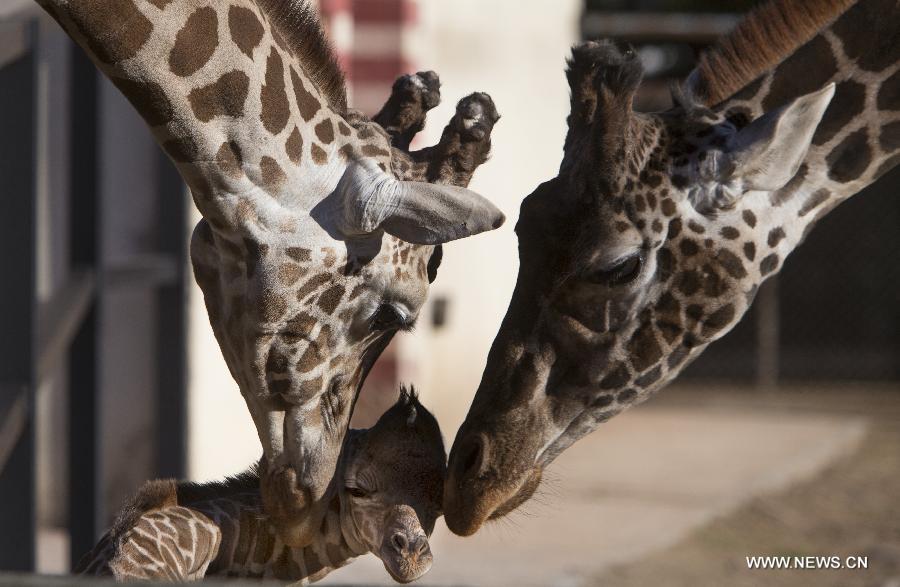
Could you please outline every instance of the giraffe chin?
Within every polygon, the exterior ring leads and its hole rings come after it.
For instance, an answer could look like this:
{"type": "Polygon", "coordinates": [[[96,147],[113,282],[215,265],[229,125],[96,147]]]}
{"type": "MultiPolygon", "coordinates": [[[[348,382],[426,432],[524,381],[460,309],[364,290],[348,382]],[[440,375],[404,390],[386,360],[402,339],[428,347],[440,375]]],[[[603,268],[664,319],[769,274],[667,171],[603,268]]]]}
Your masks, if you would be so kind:
{"type": "Polygon", "coordinates": [[[445,489],[444,515],[447,526],[453,533],[463,537],[475,534],[486,522],[499,519],[509,514],[531,498],[539,486],[542,478],[542,469],[537,467],[527,472],[520,483],[513,485],[514,489],[510,491],[496,485],[487,484],[480,487],[458,487],[449,477],[445,489]]]}
{"type": "Polygon", "coordinates": [[[288,546],[301,547],[308,545],[314,538],[324,511],[324,504],[314,502],[308,490],[298,487],[296,471],[289,466],[269,468],[264,457],[260,463],[261,497],[283,542],[288,546]]]}
{"type": "Polygon", "coordinates": [[[391,545],[383,546],[379,555],[387,572],[396,582],[404,584],[417,580],[426,574],[431,568],[433,561],[433,556],[426,542],[423,552],[404,555],[397,553],[395,547],[391,545]]]}

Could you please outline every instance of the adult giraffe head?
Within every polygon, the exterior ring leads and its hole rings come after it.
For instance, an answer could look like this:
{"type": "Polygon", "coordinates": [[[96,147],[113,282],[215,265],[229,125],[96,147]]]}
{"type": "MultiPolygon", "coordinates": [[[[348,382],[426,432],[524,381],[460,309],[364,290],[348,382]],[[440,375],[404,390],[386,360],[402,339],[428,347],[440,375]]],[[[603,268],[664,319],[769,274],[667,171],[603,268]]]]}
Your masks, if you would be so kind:
{"type": "Polygon", "coordinates": [[[395,94],[374,122],[347,109],[344,80],[312,9],[303,0],[40,0],[42,4],[137,108],[182,174],[203,217],[192,235],[191,258],[219,346],[251,412],[264,452],[261,482],[264,503],[289,544],[304,544],[318,527],[327,505],[322,498],[333,475],[355,398],[370,367],[395,333],[414,325],[440,261],[440,244],[501,226],[503,215],[484,198],[463,188],[489,151],[491,130],[498,117],[489,96],[477,93],[464,99],[438,147],[412,153],[391,147],[391,134],[407,146],[411,135],[422,127],[426,110],[438,103],[438,80],[432,72],[405,77],[394,86],[395,94]]]}
{"type": "Polygon", "coordinates": [[[605,41],[576,46],[567,72],[572,96],[563,160],[558,176],[542,184],[523,201],[516,230],[519,240],[520,269],[508,312],[490,351],[480,387],[451,449],[444,513],[451,531],[471,535],[487,520],[507,514],[530,497],[539,484],[542,470],[566,448],[613,416],[661,388],[709,345],[732,328],[747,310],[761,282],[778,271],[786,257],[818,219],[896,164],[900,142],[900,10],[894,0],[871,0],[846,9],[849,2],[772,2],[758,10],[706,56],[685,84],[678,105],[665,113],[637,113],[631,106],[643,72],[635,54],[605,41]]]}

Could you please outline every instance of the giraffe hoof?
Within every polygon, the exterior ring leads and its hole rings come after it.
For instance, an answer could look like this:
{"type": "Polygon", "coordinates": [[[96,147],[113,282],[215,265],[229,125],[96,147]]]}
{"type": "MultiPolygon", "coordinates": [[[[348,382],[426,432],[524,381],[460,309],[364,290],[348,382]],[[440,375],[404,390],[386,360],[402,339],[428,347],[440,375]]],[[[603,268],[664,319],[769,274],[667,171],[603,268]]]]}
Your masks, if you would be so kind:
{"type": "Polygon", "coordinates": [[[464,139],[478,141],[488,138],[495,123],[501,118],[490,96],[486,93],[476,92],[460,100],[457,106],[456,114],[451,122],[452,126],[464,139]]]}

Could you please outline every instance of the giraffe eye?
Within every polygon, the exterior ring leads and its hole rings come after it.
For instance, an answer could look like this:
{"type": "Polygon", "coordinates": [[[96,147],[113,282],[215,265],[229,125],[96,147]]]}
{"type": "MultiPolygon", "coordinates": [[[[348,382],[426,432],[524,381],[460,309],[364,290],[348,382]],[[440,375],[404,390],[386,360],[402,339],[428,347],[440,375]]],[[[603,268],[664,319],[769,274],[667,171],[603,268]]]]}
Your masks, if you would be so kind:
{"type": "Polygon", "coordinates": [[[391,305],[387,304],[382,304],[378,309],[372,319],[371,328],[374,331],[386,330],[403,327],[404,323],[403,317],[397,309],[391,305]]]}
{"type": "Polygon", "coordinates": [[[632,282],[640,275],[643,264],[643,257],[639,254],[635,254],[620,261],[612,267],[594,271],[586,275],[586,280],[592,283],[603,284],[610,286],[624,285],[632,282]]]}
{"type": "Polygon", "coordinates": [[[347,486],[346,490],[352,497],[357,498],[364,498],[369,496],[369,492],[357,486],[347,486]]]}

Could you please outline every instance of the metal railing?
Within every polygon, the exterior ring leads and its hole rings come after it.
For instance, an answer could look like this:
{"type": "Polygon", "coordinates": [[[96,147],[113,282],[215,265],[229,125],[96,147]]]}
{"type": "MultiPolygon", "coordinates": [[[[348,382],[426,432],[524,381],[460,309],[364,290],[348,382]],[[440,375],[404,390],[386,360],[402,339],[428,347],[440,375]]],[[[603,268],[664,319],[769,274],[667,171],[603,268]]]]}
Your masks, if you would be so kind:
{"type": "Polygon", "coordinates": [[[186,201],[183,184],[171,163],[161,154],[150,162],[159,195],[156,252],[108,266],[102,264],[103,207],[101,202],[100,95],[98,71],[79,48],[71,47],[68,65],[68,169],[58,169],[68,187],[68,278],[41,301],[38,295],[39,230],[43,221],[38,210],[38,176],[42,173],[38,143],[42,116],[40,20],[48,18],[29,0],[0,1],[0,299],[0,529],[0,571],[33,572],[36,568],[38,535],[37,430],[39,424],[36,406],[41,387],[64,367],[67,410],[68,522],[71,565],[95,543],[106,521],[100,448],[101,442],[115,442],[115,438],[101,438],[101,369],[103,354],[102,306],[105,293],[122,286],[154,290],[158,309],[155,354],[157,395],[155,423],[156,466],[147,476],[183,476],[185,467],[186,401],[184,262],[186,251],[186,201]]]}

